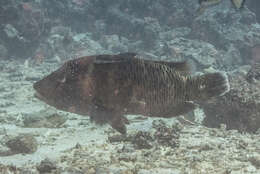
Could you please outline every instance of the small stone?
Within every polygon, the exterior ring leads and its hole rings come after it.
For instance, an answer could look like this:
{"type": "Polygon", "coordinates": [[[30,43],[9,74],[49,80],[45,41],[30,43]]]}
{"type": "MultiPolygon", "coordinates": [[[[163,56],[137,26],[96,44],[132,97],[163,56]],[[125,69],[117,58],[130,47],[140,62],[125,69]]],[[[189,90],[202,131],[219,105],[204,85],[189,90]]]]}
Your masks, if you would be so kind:
{"type": "MultiPolygon", "coordinates": [[[[92,168],[93,172],[91,173],[95,174],[98,174],[109,173],[109,169],[105,168],[99,168],[99,167],[95,169],[92,168]]],[[[90,173],[90,172],[89,171],[89,173],[90,173]]]]}
{"type": "Polygon", "coordinates": [[[173,124],[172,127],[167,126],[166,124],[162,122],[162,123],[158,125],[154,134],[154,136],[159,144],[164,146],[168,146],[174,148],[179,146],[179,131],[182,129],[179,124],[173,124]]]}
{"type": "Polygon", "coordinates": [[[136,160],[136,156],[130,153],[122,153],[124,154],[120,154],[118,158],[119,161],[131,162],[135,162],[136,160]]]}
{"type": "Polygon", "coordinates": [[[5,28],[4,29],[4,30],[6,34],[9,38],[13,38],[18,36],[18,31],[10,24],[6,24],[5,28]]]}
{"type": "Polygon", "coordinates": [[[27,134],[21,134],[11,139],[6,142],[6,146],[10,148],[12,152],[17,153],[25,153],[29,154],[33,153],[37,150],[38,144],[36,140],[33,135],[27,134]]]}
{"type": "Polygon", "coordinates": [[[49,173],[53,170],[57,169],[56,165],[49,159],[47,158],[42,161],[41,162],[39,166],[37,166],[37,170],[41,173],[49,173]]]}
{"type": "MultiPolygon", "coordinates": [[[[86,174],[84,172],[79,169],[75,168],[70,168],[66,169],[66,170],[61,173],[63,174],[86,174]]],[[[94,173],[93,173],[91,169],[90,168],[90,172],[87,173],[90,174],[96,174],[94,173]]]]}
{"type": "Polygon", "coordinates": [[[149,170],[143,169],[139,170],[137,174],[159,174],[157,173],[162,174],[180,174],[181,172],[177,170],[173,169],[167,169],[155,168],[157,169],[149,170]]]}
{"type": "Polygon", "coordinates": [[[67,117],[59,114],[57,112],[50,110],[44,110],[34,113],[25,114],[24,116],[24,120],[23,121],[24,127],[33,128],[39,128],[43,127],[48,128],[57,128],[62,127],[67,120],[67,117]]]}
{"type": "Polygon", "coordinates": [[[254,165],[257,169],[260,169],[260,155],[257,155],[250,157],[249,160],[253,166],[254,165]]]}
{"type": "Polygon", "coordinates": [[[214,149],[215,148],[211,145],[207,143],[204,144],[200,146],[202,147],[199,148],[199,152],[204,151],[209,151],[214,149]]]}
{"type": "Polygon", "coordinates": [[[220,124],[220,130],[225,131],[227,130],[227,125],[225,124],[220,124]]]}
{"type": "Polygon", "coordinates": [[[151,142],[153,139],[150,133],[148,132],[139,131],[136,135],[134,135],[132,142],[136,147],[136,148],[141,149],[151,149],[153,147],[151,142]]]}
{"type": "Polygon", "coordinates": [[[125,143],[122,148],[123,149],[119,149],[118,152],[121,153],[131,153],[135,152],[135,149],[133,144],[129,144],[125,143]]]}
{"type": "Polygon", "coordinates": [[[82,145],[78,143],[75,145],[76,150],[77,149],[81,149],[82,147],[82,145]]]}
{"type": "Polygon", "coordinates": [[[4,45],[0,45],[0,60],[3,59],[5,59],[7,56],[7,52],[8,52],[5,46],[4,45]]]}
{"type": "Polygon", "coordinates": [[[122,142],[127,141],[127,137],[124,135],[123,135],[119,134],[121,135],[116,135],[110,136],[108,137],[108,141],[111,143],[118,142],[122,142]]]}

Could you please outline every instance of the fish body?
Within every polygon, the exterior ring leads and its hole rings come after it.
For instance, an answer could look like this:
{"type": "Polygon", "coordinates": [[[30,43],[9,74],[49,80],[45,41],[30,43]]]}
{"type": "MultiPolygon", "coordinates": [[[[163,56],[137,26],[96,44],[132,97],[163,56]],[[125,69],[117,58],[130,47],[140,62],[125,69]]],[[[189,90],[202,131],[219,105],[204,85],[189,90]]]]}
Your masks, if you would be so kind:
{"type": "Polygon", "coordinates": [[[60,68],[36,83],[33,86],[36,91],[36,97],[50,105],[62,110],[83,115],[89,115],[92,120],[99,124],[108,123],[117,130],[122,133],[126,133],[126,129],[125,125],[129,121],[123,116],[126,114],[140,114],[151,117],[163,117],[167,118],[177,116],[188,112],[196,108],[195,101],[204,101],[216,96],[222,95],[229,91],[229,85],[227,76],[222,73],[217,72],[195,77],[190,77],[188,67],[186,62],[169,62],[145,60],[141,58],[135,53],[123,53],[115,55],[100,55],[88,56],[68,61],[60,68]]]}

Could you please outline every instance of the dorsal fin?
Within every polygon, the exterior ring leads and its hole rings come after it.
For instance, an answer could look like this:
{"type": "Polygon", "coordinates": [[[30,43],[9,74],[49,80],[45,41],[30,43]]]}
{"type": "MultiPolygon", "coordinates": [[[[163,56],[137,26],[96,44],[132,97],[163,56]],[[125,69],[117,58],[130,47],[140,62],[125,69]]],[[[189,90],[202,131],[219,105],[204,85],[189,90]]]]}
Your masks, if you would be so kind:
{"type": "Polygon", "coordinates": [[[182,75],[189,75],[191,72],[191,68],[190,64],[186,61],[174,62],[156,61],[154,62],[157,63],[162,64],[174,69],[175,71],[179,71],[182,75]]]}
{"type": "Polygon", "coordinates": [[[97,55],[96,57],[95,64],[103,64],[116,63],[125,62],[132,61],[132,59],[138,54],[134,53],[126,52],[128,53],[123,53],[115,55],[97,55]]]}
{"type": "MultiPolygon", "coordinates": [[[[138,59],[142,59],[143,58],[139,58],[136,53],[126,52],[128,53],[123,53],[116,55],[97,55],[94,63],[97,64],[110,64],[121,63],[125,63],[133,61],[134,58],[138,59]]],[[[191,72],[191,67],[187,61],[173,62],[158,61],[143,59],[144,61],[148,61],[152,63],[156,63],[164,65],[173,69],[176,71],[178,71],[183,75],[189,75],[191,72]]]]}

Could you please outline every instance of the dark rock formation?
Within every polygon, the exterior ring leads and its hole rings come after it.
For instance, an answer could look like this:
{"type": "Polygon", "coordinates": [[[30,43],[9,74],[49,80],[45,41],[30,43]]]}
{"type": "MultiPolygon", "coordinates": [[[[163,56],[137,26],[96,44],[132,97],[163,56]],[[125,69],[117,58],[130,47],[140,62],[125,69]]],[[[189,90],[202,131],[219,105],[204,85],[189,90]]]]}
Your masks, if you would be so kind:
{"type": "Polygon", "coordinates": [[[256,14],[256,18],[258,22],[259,24],[260,22],[260,10],[259,12],[260,5],[260,1],[246,1],[246,4],[248,8],[256,14]]]}
{"type": "Polygon", "coordinates": [[[63,125],[67,120],[66,116],[58,114],[57,112],[50,110],[43,110],[36,113],[28,114],[24,116],[23,125],[24,127],[31,128],[43,128],[41,127],[50,128],[58,128],[63,126],[63,125]]]}
{"type": "Polygon", "coordinates": [[[221,123],[226,124],[227,129],[234,129],[238,130],[242,132],[256,132],[260,127],[260,87],[259,89],[260,82],[258,81],[255,83],[248,83],[245,78],[245,77],[238,73],[235,73],[230,76],[231,91],[224,96],[214,99],[209,103],[201,105],[206,115],[204,122],[205,125],[211,127],[219,127],[221,123]]]}
{"type": "Polygon", "coordinates": [[[15,137],[10,139],[5,143],[7,147],[9,147],[11,151],[15,154],[16,153],[29,153],[27,154],[34,153],[37,149],[38,145],[37,141],[33,136],[28,134],[23,134],[25,135],[19,135],[15,137]]]}
{"type": "MultiPolygon", "coordinates": [[[[51,58],[55,56],[64,57],[79,56],[78,52],[82,52],[86,55],[95,54],[96,52],[90,50],[106,50],[113,52],[123,52],[127,51],[140,52],[149,52],[163,59],[171,58],[175,60],[176,56],[170,42],[173,40],[177,41],[180,36],[184,39],[204,41],[203,43],[209,43],[215,47],[218,51],[214,65],[218,68],[233,69],[240,65],[250,63],[250,48],[260,43],[259,26],[257,23],[258,15],[256,10],[257,2],[247,2],[248,7],[238,11],[233,8],[229,1],[221,3],[218,6],[207,9],[204,14],[198,16],[196,12],[198,5],[197,1],[189,0],[185,1],[173,0],[124,0],[126,1],[114,0],[109,1],[101,0],[76,0],[68,1],[58,0],[54,1],[50,0],[38,1],[28,0],[24,1],[12,0],[2,0],[0,6],[0,19],[1,23],[0,32],[0,45],[2,45],[8,50],[8,56],[14,56],[22,58],[26,58],[30,57],[36,60],[36,64],[40,63],[46,58],[51,58]],[[88,34],[88,41],[82,43],[74,40],[72,37],[79,34],[88,34]],[[90,40],[94,40],[106,48],[93,48],[98,44],[85,44],[90,40]],[[112,38],[116,46],[107,46],[112,38]],[[179,35],[177,29],[181,33],[186,33],[179,35]],[[251,9],[256,13],[250,12],[251,9]]],[[[189,59],[188,55],[183,54],[176,58],[189,59]]]]}
{"type": "MultiPolygon", "coordinates": [[[[157,120],[152,122],[154,130],[148,132],[144,131],[139,131],[132,134],[126,136],[124,135],[114,135],[109,137],[108,139],[111,143],[118,142],[129,142],[133,145],[135,149],[150,149],[157,146],[164,146],[174,148],[178,148],[179,146],[179,134],[182,129],[182,127],[177,123],[175,123],[170,126],[167,124],[162,120],[157,120]]],[[[128,151],[126,148],[123,150],[128,151]]]]}
{"type": "Polygon", "coordinates": [[[260,80],[260,62],[256,62],[258,63],[254,63],[251,67],[251,68],[248,72],[246,76],[246,80],[250,83],[256,82],[260,80]]]}
{"type": "Polygon", "coordinates": [[[47,158],[42,161],[41,162],[37,167],[37,170],[41,173],[39,174],[47,173],[51,173],[52,171],[57,169],[57,168],[56,164],[52,161],[49,159],[47,158]]]}
{"type": "Polygon", "coordinates": [[[25,2],[21,1],[12,0],[8,1],[9,0],[4,0],[0,2],[0,24],[1,22],[0,30],[0,39],[2,44],[7,48],[9,56],[15,56],[19,58],[29,57],[35,50],[43,38],[48,33],[50,24],[50,20],[46,16],[45,11],[41,8],[39,3],[32,1],[25,2]]]}
{"type": "Polygon", "coordinates": [[[234,9],[230,6],[229,2],[222,2],[218,7],[207,9],[203,15],[196,17],[192,24],[192,35],[190,35],[191,38],[201,40],[210,43],[216,47],[216,48],[221,54],[217,60],[218,68],[222,68],[226,70],[232,70],[237,67],[245,64],[249,64],[251,58],[250,54],[252,47],[260,42],[260,28],[258,22],[257,24],[256,15],[246,8],[242,10],[238,11],[234,9]],[[226,54],[229,54],[226,58],[226,54]]]}

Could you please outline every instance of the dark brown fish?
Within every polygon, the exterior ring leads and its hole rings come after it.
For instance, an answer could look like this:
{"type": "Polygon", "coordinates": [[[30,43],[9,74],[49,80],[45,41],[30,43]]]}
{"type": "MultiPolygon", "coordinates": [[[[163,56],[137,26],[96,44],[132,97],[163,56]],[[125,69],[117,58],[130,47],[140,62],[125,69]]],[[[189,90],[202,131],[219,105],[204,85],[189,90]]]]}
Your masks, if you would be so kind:
{"type": "Polygon", "coordinates": [[[134,53],[125,53],[116,55],[100,55],[84,57],[68,61],[60,68],[46,77],[34,84],[34,89],[37,91],[36,96],[48,104],[58,109],[83,115],[88,115],[97,123],[108,123],[114,128],[122,133],[126,133],[125,123],[129,123],[123,114],[140,114],[152,117],[172,117],[189,112],[194,109],[196,105],[192,102],[207,100],[212,97],[222,95],[229,90],[229,85],[226,74],[220,73],[212,73],[194,77],[188,75],[188,67],[186,62],[179,62],[175,63],[171,62],[154,61],[141,59],[134,53]]]}

